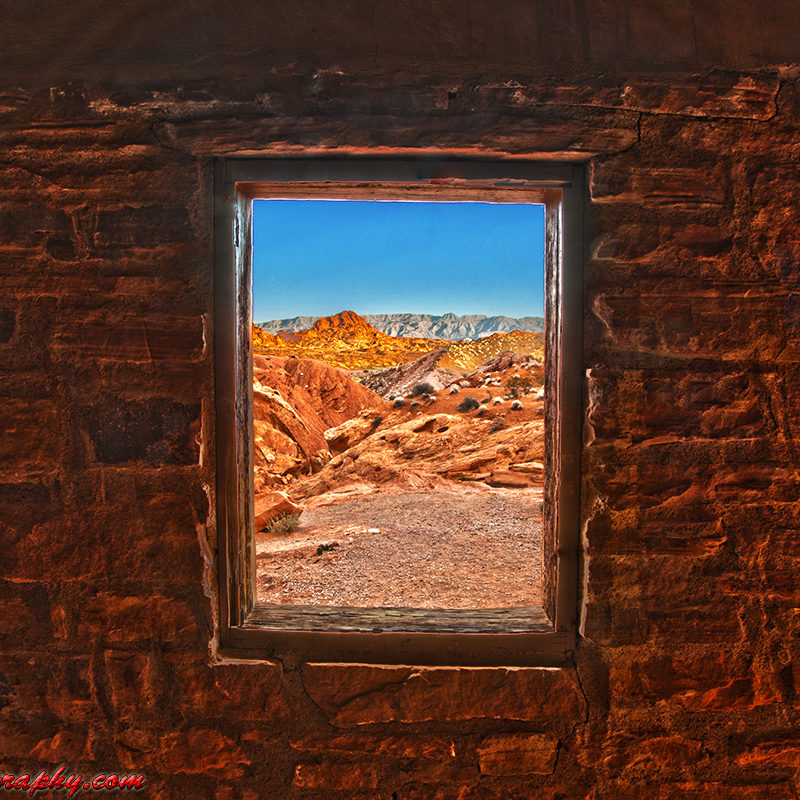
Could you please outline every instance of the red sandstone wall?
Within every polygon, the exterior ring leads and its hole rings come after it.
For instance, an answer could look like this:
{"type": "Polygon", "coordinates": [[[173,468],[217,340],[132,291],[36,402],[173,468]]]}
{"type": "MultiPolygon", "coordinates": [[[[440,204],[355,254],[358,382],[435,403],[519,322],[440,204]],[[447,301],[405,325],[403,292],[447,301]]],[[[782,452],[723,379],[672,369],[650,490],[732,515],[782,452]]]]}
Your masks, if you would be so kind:
{"type": "Polygon", "coordinates": [[[206,1],[156,7],[146,4],[51,3],[10,13],[0,41],[0,431],[0,769],[14,773],[65,763],[84,772],[144,772],[156,798],[629,798],[796,799],[800,756],[797,697],[800,425],[800,89],[796,68],[799,17],[794,4],[646,3],[242,3],[215,20],[206,1]],[[586,303],[587,414],[583,460],[587,571],[585,635],[572,670],[434,669],[218,663],[209,652],[214,616],[208,564],[214,553],[211,246],[211,154],[349,151],[440,149],[463,152],[570,156],[589,161],[586,303]]]}

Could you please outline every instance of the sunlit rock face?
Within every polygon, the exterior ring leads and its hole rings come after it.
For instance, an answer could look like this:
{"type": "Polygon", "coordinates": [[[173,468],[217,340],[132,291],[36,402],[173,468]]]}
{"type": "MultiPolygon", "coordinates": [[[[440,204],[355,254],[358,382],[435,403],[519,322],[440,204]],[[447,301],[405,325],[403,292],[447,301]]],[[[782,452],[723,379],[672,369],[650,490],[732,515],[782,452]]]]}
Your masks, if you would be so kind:
{"type": "Polygon", "coordinates": [[[334,366],[350,369],[385,367],[411,360],[441,345],[435,339],[392,337],[377,330],[361,316],[351,311],[344,311],[335,315],[318,319],[310,329],[293,332],[280,331],[274,335],[266,333],[254,326],[253,343],[256,352],[272,355],[292,355],[322,360],[334,366]]]}
{"type": "Polygon", "coordinates": [[[284,483],[287,476],[308,473],[320,468],[330,456],[324,434],[326,430],[351,418],[360,411],[380,403],[382,398],[349,377],[345,372],[320,361],[290,357],[267,357],[255,355],[254,362],[253,413],[254,421],[254,452],[256,491],[284,483]]]}

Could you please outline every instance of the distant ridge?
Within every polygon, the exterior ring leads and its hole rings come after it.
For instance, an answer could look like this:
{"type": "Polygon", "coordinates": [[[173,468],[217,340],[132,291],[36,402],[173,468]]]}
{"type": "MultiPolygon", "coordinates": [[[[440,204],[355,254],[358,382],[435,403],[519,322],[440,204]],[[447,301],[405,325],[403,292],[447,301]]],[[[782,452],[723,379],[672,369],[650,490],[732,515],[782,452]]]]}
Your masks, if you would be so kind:
{"type": "MultiPolygon", "coordinates": [[[[528,316],[517,318],[502,316],[470,315],[459,315],[448,313],[440,316],[434,315],[407,313],[385,314],[363,315],[364,319],[377,330],[390,336],[439,339],[454,341],[466,339],[474,340],[495,334],[516,330],[528,332],[544,332],[544,321],[542,317],[528,316]]],[[[299,316],[293,318],[289,318],[258,323],[259,327],[266,333],[276,334],[281,330],[291,333],[310,329],[321,317],[307,316],[299,316]]]]}

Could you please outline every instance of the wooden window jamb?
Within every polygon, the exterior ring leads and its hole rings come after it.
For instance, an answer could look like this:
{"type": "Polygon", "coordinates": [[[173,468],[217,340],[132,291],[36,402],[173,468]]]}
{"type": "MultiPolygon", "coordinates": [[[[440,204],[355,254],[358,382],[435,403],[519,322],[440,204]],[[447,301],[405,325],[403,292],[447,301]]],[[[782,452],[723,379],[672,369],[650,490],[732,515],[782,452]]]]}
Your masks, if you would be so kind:
{"type": "Polygon", "coordinates": [[[235,159],[215,161],[215,275],[214,336],[216,447],[216,510],[218,545],[220,646],[231,657],[316,661],[458,666],[557,666],[566,664],[576,639],[579,599],[580,460],[582,420],[582,339],[584,174],[580,164],[521,161],[345,159],[235,159]],[[520,202],[545,204],[547,356],[546,362],[544,572],[543,607],[490,610],[355,609],[258,603],[255,598],[255,551],[253,527],[251,240],[252,200],[264,197],[520,202]]]}

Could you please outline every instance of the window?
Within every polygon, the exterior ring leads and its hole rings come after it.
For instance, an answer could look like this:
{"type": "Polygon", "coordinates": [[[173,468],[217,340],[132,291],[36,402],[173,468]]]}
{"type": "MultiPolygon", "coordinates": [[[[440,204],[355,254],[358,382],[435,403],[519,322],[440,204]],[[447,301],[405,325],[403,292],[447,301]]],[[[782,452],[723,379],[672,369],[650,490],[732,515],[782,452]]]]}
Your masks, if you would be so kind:
{"type": "Polygon", "coordinates": [[[217,451],[217,513],[220,577],[220,628],[222,645],[235,651],[293,660],[452,665],[558,665],[574,644],[578,610],[578,548],[581,406],[582,230],[583,179],[580,165],[524,162],[437,161],[280,159],[270,160],[227,159],[215,164],[215,356],[217,451]],[[253,201],[260,198],[538,204],[544,205],[547,342],[545,385],[544,587],[541,608],[461,609],[364,608],[266,603],[257,598],[253,492],[252,227],[253,201]]]}

